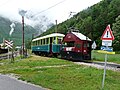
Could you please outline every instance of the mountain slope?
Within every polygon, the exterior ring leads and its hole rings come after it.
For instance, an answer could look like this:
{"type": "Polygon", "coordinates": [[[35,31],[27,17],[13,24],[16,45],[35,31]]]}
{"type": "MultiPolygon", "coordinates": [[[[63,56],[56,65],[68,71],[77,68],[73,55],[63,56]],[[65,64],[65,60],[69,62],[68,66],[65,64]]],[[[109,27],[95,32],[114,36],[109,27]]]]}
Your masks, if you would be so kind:
{"type": "MultiPolygon", "coordinates": [[[[1,17],[0,18],[0,43],[2,43],[3,39],[3,38],[9,40],[9,39],[14,41],[14,44],[17,45],[21,45],[22,43],[22,26],[19,22],[15,22],[14,21],[15,25],[14,31],[11,36],[9,35],[11,28],[10,26],[12,23],[9,19],[1,17]]],[[[30,39],[32,38],[32,34],[36,33],[36,31],[33,27],[26,25],[25,24],[24,34],[25,32],[24,36],[25,34],[25,40],[30,39]]]]}

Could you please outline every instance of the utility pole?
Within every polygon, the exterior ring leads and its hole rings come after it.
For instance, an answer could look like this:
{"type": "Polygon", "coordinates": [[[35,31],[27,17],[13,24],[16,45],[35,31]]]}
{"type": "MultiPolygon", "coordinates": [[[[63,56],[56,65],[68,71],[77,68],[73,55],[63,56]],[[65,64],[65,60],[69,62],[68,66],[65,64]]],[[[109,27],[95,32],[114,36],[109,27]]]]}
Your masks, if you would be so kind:
{"type": "Polygon", "coordinates": [[[25,54],[24,53],[24,16],[22,16],[22,48],[23,46],[22,50],[23,58],[25,54]]]}
{"type": "Polygon", "coordinates": [[[22,17],[22,49],[23,59],[25,54],[24,51],[24,44],[25,46],[24,41],[24,19],[25,13],[28,11],[20,10],[19,13],[22,17]]]}
{"type": "Polygon", "coordinates": [[[56,32],[57,34],[57,28],[58,30],[57,25],[57,20],[55,20],[56,24],[55,34],[56,32]]]}

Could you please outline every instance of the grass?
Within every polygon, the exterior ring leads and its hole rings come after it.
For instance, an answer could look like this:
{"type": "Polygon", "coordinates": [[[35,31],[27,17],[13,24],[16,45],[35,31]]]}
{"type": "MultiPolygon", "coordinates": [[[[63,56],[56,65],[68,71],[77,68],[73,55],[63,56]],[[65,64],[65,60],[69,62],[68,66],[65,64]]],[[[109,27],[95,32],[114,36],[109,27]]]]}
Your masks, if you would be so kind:
{"type": "MultiPolygon", "coordinates": [[[[18,62],[12,63],[10,63],[4,62],[4,65],[0,65],[0,73],[8,74],[9,73],[13,73],[19,76],[19,79],[25,80],[25,81],[33,83],[53,90],[101,90],[101,86],[103,73],[103,70],[90,67],[87,66],[77,65],[72,62],[55,58],[51,58],[36,56],[32,56],[30,57],[25,59],[18,62]]],[[[105,86],[104,90],[120,90],[120,72],[116,72],[110,71],[107,70],[106,78],[105,82],[105,86]]],[[[1,60],[0,64],[2,62],[1,60]]]]}
{"type": "MultiPolygon", "coordinates": [[[[92,53],[92,57],[94,61],[104,61],[105,59],[105,54],[99,53],[98,54],[97,50],[93,50],[92,53]]],[[[112,62],[120,64],[120,54],[116,54],[112,55],[108,54],[108,59],[107,60],[108,62],[112,62]]]]}

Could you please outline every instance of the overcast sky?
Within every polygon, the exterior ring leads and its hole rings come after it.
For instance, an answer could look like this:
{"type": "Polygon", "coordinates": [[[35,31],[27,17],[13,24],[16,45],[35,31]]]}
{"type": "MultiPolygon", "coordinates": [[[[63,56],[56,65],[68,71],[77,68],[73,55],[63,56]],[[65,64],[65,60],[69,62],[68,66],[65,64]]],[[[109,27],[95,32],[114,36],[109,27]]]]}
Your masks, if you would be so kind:
{"type": "MultiPolygon", "coordinates": [[[[54,24],[56,19],[58,20],[58,23],[63,21],[69,18],[70,11],[71,12],[76,12],[76,13],[81,11],[81,10],[85,9],[90,6],[99,2],[103,0],[0,0],[0,15],[2,15],[6,17],[10,17],[8,18],[15,20],[19,20],[19,21],[21,20],[21,16],[18,14],[18,10],[21,9],[31,11],[34,13],[32,14],[37,16],[41,15],[46,15],[54,24]],[[47,10],[43,12],[40,12],[44,10],[47,10]],[[51,8],[50,8],[51,6],[55,6],[51,8]],[[49,8],[51,9],[48,9],[49,8]]],[[[28,20],[25,21],[28,23],[28,20]]]]}

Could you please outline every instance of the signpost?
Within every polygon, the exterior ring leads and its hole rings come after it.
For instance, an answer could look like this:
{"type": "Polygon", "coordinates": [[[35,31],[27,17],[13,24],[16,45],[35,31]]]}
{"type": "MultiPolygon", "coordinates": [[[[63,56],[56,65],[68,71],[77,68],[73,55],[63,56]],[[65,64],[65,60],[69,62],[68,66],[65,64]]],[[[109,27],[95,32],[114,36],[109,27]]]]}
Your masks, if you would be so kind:
{"type": "Polygon", "coordinates": [[[102,45],[105,46],[112,46],[112,40],[114,40],[114,37],[111,30],[110,25],[108,25],[105,30],[101,38],[102,42],[102,45]]]}
{"type": "Polygon", "coordinates": [[[8,48],[8,60],[9,58],[9,48],[11,48],[12,50],[13,46],[13,41],[11,41],[5,40],[5,44],[8,48]]]}
{"type": "MultiPolygon", "coordinates": [[[[97,46],[95,42],[95,40],[92,45],[93,52],[94,52],[94,48],[95,50],[97,46]]],[[[94,59],[94,55],[92,53],[92,59],[94,59]]]]}
{"type": "Polygon", "coordinates": [[[113,48],[111,47],[106,48],[105,46],[101,46],[101,50],[108,51],[109,52],[113,52],[113,48]]]}
{"type": "Polygon", "coordinates": [[[12,49],[13,47],[13,41],[11,41],[5,40],[5,44],[7,47],[12,49]]]}
{"type": "MultiPolygon", "coordinates": [[[[111,30],[110,25],[108,25],[105,30],[101,38],[102,42],[102,45],[106,47],[106,51],[107,50],[110,48],[107,46],[112,46],[112,40],[114,40],[114,37],[111,30]]],[[[102,90],[104,88],[104,84],[106,72],[107,58],[107,52],[105,55],[105,60],[104,71],[102,85],[102,90]]]]}
{"type": "Polygon", "coordinates": [[[93,50],[96,49],[97,45],[96,46],[95,40],[92,45],[92,48],[93,50]]]}

